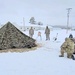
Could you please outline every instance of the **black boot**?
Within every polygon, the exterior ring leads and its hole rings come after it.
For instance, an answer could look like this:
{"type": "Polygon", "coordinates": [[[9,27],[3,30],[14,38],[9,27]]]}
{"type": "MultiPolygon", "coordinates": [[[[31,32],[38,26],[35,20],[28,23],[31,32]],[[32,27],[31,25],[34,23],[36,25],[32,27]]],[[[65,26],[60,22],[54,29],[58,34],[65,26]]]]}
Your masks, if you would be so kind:
{"type": "Polygon", "coordinates": [[[75,53],[75,52],[73,53],[74,55],[75,53]]]}
{"type": "Polygon", "coordinates": [[[74,55],[73,55],[70,57],[74,60],[75,60],[74,55]]]}
{"type": "Polygon", "coordinates": [[[65,57],[63,55],[59,55],[59,57],[65,57]]]}

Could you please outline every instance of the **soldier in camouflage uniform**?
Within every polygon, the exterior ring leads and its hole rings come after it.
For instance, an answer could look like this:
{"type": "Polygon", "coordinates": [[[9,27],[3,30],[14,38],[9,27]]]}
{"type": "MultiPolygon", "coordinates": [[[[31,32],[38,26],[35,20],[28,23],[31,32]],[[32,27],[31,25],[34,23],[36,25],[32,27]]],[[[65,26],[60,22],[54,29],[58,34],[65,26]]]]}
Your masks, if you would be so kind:
{"type": "Polygon", "coordinates": [[[29,36],[32,38],[34,34],[34,30],[32,26],[29,31],[29,36]]]}
{"type": "Polygon", "coordinates": [[[46,36],[46,40],[50,40],[50,30],[47,25],[45,31],[46,36]]]}
{"type": "Polygon", "coordinates": [[[72,58],[72,57],[74,50],[74,43],[72,39],[68,38],[66,38],[65,41],[61,46],[61,52],[60,50],[61,54],[61,55],[58,56],[60,57],[64,57],[64,53],[67,53],[67,58],[72,58]]]}

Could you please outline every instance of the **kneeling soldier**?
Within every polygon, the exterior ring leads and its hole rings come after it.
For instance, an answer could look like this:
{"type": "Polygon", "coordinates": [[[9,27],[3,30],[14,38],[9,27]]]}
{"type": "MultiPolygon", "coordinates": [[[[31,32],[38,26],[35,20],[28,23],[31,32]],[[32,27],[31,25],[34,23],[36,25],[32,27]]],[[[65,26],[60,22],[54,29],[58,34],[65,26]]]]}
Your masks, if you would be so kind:
{"type": "Polygon", "coordinates": [[[67,53],[67,58],[72,58],[72,57],[74,50],[74,43],[72,39],[68,38],[66,38],[65,41],[61,46],[61,52],[60,50],[61,54],[61,55],[58,56],[60,57],[64,57],[64,53],[67,53]]]}

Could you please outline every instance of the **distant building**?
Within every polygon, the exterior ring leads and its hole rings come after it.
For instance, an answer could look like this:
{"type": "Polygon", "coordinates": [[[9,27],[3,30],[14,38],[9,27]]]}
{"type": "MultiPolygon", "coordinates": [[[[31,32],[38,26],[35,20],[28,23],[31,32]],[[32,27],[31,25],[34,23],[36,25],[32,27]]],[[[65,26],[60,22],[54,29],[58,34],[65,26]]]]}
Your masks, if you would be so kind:
{"type": "MultiPolygon", "coordinates": [[[[46,25],[37,25],[31,24],[30,23],[28,24],[24,26],[22,26],[18,27],[22,29],[20,30],[29,30],[32,26],[34,30],[44,30],[46,27],[46,25]]],[[[53,27],[47,25],[52,31],[53,29],[53,27]]]]}

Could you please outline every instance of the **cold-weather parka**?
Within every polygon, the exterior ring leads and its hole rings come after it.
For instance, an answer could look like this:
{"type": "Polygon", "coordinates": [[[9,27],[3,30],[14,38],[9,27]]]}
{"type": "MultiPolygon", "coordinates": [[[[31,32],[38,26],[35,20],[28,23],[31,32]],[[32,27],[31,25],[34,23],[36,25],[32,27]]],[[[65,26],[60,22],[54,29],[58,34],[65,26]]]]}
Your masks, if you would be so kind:
{"type": "Polygon", "coordinates": [[[50,35],[49,37],[50,33],[50,28],[49,30],[48,25],[45,30],[46,38],[46,40],[50,40],[50,35]]]}
{"type": "Polygon", "coordinates": [[[31,26],[31,29],[29,31],[29,36],[32,37],[33,37],[34,33],[34,30],[31,26]]]}
{"type": "Polygon", "coordinates": [[[64,52],[65,52],[67,53],[67,57],[70,58],[71,58],[72,55],[74,51],[74,44],[73,40],[69,39],[71,38],[66,38],[65,42],[61,45],[61,55],[64,56],[64,52]]]}

